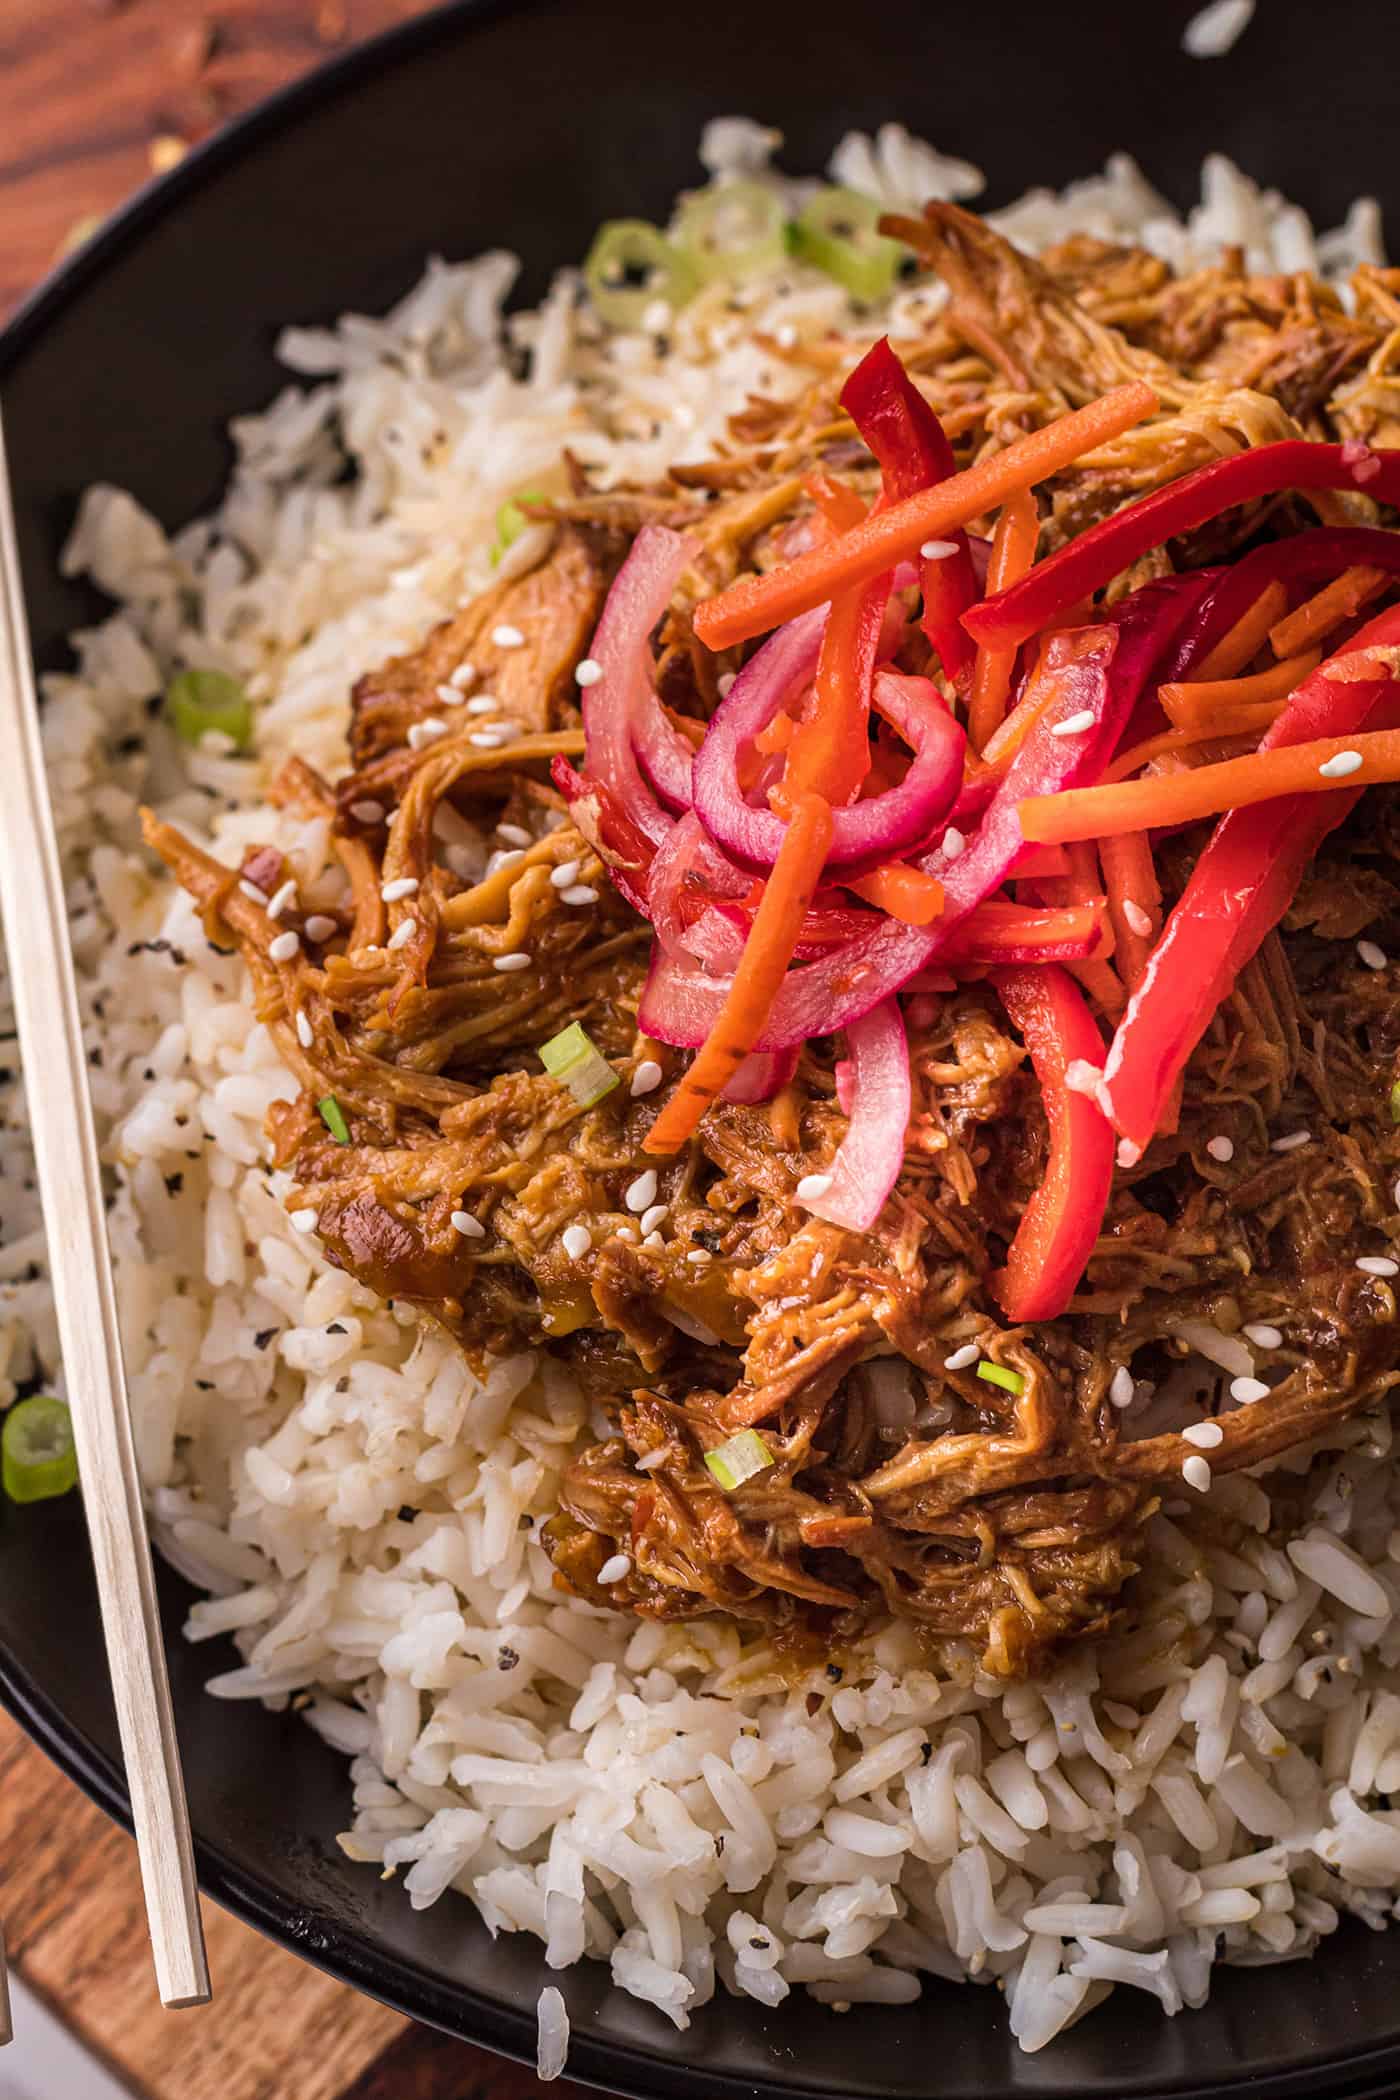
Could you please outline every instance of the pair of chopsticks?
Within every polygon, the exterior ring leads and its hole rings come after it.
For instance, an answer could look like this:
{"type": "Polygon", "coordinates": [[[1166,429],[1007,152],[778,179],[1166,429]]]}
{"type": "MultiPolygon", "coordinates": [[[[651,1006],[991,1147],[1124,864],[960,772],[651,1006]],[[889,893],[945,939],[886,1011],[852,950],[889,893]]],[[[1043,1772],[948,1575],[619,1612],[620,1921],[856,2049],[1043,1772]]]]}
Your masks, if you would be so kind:
{"type": "MultiPolygon", "coordinates": [[[[5,755],[5,800],[0,822],[0,910],[8,935],[8,960],[68,1395],[160,1998],[169,2008],[206,2002],[210,1992],[187,1812],[129,1412],[98,1159],[60,869],[40,743],[39,721],[3,432],[0,423],[0,749],[5,755]]],[[[0,1951],[1,2039],[9,2040],[8,2000],[0,1951]]]]}

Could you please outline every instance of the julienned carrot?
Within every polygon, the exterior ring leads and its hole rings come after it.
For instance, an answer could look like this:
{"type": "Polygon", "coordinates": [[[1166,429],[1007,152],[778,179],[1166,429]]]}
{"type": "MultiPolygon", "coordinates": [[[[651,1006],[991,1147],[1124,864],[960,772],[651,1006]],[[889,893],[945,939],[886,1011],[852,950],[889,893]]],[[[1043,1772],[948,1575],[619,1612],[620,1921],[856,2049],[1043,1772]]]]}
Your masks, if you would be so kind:
{"type": "Polygon", "coordinates": [[[1012,712],[995,728],[982,754],[986,767],[1003,774],[1031,729],[1063,688],[1064,681],[1085,661],[1102,656],[1112,641],[1103,627],[1088,627],[1054,632],[1043,639],[1022,695],[1012,712]]]}
{"type": "Polygon", "coordinates": [[[757,733],[752,740],[753,749],[762,755],[771,756],[786,750],[792,738],[796,725],[791,715],[785,710],[780,710],[768,725],[757,733]]]}
{"type": "Polygon", "coordinates": [[[825,525],[837,533],[847,532],[862,521],[867,511],[867,506],[856,490],[826,470],[815,469],[804,477],[803,488],[812,501],[825,525]]]}
{"type": "Polygon", "coordinates": [[[942,912],[944,905],[943,884],[918,869],[891,862],[849,881],[844,885],[866,901],[905,923],[920,926],[931,924],[942,912]]]}
{"type": "Polygon", "coordinates": [[[1263,646],[1271,630],[1287,610],[1287,593],[1282,581],[1273,580],[1202,661],[1196,674],[1201,681],[1212,681],[1236,677],[1251,662],[1263,646]]]}
{"type": "Polygon", "coordinates": [[[794,809],[721,1010],[708,1037],[645,1137],[643,1149],[654,1156],[672,1154],[684,1144],[752,1047],[762,1029],[787,970],[830,847],[832,826],[830,805],[814,794],[798,795],[794,809]]]}
{"type": "Polygon", "coordinates": [[[788,745],[782,785],[786,798],[810,791],[840,806],[853,801],[870,769],[869,718],[871,686],[889,592],[889,576],[882,576],[873,583],[838,592],[832,601],[807,714],[796,725],[788,745]]]}
{"type": "Polygon", "coordinates": [[[1213,725],[1209,732],[1196,728],[1174,729],[1154,735],[1123,752],[1106,770],[1106,783],[1126,781],[1147,766],[1165,760],[1197,763],[1232,754],[1229,740],[1238,737],[1252,740],[1282,713],[1285,702],[1277,702],[1239,711],[1213,725]]]}
{"type": "Polygon", "coordinates": [[[1281,701],[1321,662],[1322,650],[1308,648],[1251,676],[1163,684],[1157,691],[1162,708],[1177,727],[1211,730],[1219,714],[1262,703],[1281,701]]]}
{"type": "Polygon", "coordinates": [[[764,632],[833,597],[838,591],[869,581],[903,559],[912,559],[927,540],[945,536],[1024,489],[1066,469],[1084,454],[1117,437],[1155,411],[1159,399],[1147,383],[1136,380],[1030,434],[947,480],[872,514],[832,544],[813,548],[777,570],[744,578],[696,609],[693,628],[703,643],[714,651],[764,632]]]}
{"type": "Polygon", "coordinates": [[[1161,892],[1147,834],[1140,832],[1105,837],[1099,841],[1099,853],[1115,940],[1115,955],[1118,973],[1130,993],[1141,979],[1161,925],[1161,892]]]}
{"type": "Polygon", "coordinates": [[[1027,798],[1018,805],[1024,837],[1041,842],[1066,842],[1189,823],[1231,809],[1290,795],[1333,790],[1344,781],[1349,790],[1400,779],[1400,730],[1384,730],[1281,746],[1163,777],[1065,791],[1049,796],[1027,798]]]}
{"type": "Polygon", "coordinates": [[[1355,613],[1377,593],[1386,580],[1385,571],[1363,565],[1350,567],[1270,629],[1270,643],[1277,657],[1286,657],[1308,647],[1355,613]]]}
{"type": "MultiPolygon", "coordinates": [[[[1003,506],[994,533],[986,583],[989,594],[1007,588],[1032,566],[1039,533],[1039,516],[1034,495],[1028,487],[1011,494],[1003,506]]],[[[974,750],[982,751],[1005,716],[1017,651],[978,648],[969,699],[968,738],[974,750]]]]}
{"type": "MultiPolygon", "coordinates": [[[[1126,1002],[1123,985],[1109,958],[1115,951],[1114,928],[1110,919],[1101,951],[1087,960],[1073,963],[1067,966],[1107,1013],[1116,1015],[1126,1002]]],[[[1069,870],[1064,882],[1064,894],[1069,905],[1103,904],[1104,889],[1095,848],[1089,842],[1076,842],[1068,846],[1069,870]]]]}

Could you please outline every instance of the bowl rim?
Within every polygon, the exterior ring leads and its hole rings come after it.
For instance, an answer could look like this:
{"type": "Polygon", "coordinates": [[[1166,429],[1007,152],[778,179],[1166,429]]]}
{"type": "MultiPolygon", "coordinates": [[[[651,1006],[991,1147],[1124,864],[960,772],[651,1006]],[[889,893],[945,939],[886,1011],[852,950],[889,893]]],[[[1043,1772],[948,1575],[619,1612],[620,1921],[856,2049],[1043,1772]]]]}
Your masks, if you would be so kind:
{"type": "MultiPolygon", "coordinates": [[[[116,260],[213,180],[310,114],[350,92],[381,69],[468,34],[477,23],[527,10],[535,0],[440,0],[432,8],[326,57],[195,143],[174,167],[145,181],[72,251],[58,259],[0,327],[0,387],[16,365],[41,345],[46,329],[116,260]]],[[[465,1977],[448,1982],[421,1964],[339,1929],[310,1940],[287,1915],[293,1907],[270,1882],[242,1868],[226,1850],[194,1835],[200,1890],[282,1948],[408,2018],[522,2064],[533,2065],[536,2046],[536,2010],[485,1992],[465,1977]],[[471,2010],[471,2033],[464,2035],[463,2006],[471,2010]]],[[[831,2100],[832,2089],[774,2063],[762,2089],[747,2075],[685,2060],[640,2039],[613,2040],[580,2030],[571,2039],[567,2075],[571,2081],[643,2100],[702,2100],[709,2094],[779,2093],[786,2100],[831,2100]]],[[[1159,2100],[1217,2100],[1267,2088],[1271,2100],[1326,2093],[1334,2100],[1387,2100],[1400,2060],[1399,2041],[1338,2050],[1300,2064],[1296,2059],[1249,2063],[1226,2083],[1204,2088],[1186,2075],[1170,2075],[1152,2090],[1159,2100]]],[[[0,1644],[0,1705],[93,1803],[130,1834],[132,1819],[126,1783],[117,1762],[62,1710],[33,1673],[0,1644]]]]}

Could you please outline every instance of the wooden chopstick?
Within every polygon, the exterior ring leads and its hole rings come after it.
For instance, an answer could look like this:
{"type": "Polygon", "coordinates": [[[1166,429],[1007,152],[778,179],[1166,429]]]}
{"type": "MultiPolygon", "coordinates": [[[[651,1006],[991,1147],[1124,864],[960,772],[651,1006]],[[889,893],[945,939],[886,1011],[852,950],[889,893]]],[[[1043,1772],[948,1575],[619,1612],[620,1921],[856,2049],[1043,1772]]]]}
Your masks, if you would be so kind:
{"type": "Polygon", "coordinates": [[[64,1368],[160,1998],[169,2007],[203,2003],[210,1993],[190,1834],[121,1354],[101,1180],[53,819],[47,790],[3,430],[0,422],[0,746],[5,762],[4,808],[0,816],[0,909],[8,934],[8,957],[64,1368]]]}

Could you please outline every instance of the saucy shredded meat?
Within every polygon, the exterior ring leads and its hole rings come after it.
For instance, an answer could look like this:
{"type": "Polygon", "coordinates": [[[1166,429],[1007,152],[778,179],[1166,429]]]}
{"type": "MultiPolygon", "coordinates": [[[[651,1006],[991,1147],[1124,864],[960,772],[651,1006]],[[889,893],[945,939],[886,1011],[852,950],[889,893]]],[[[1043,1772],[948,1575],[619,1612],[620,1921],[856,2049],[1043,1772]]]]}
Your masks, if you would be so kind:
{"type": "MultiPolygon", "coordinates": [[[[573,1464],[546,1538],[562,1584],[597,1604],[674,1620],[719,1611],[794,1641],[848,1642],[887,1613],[913,1621],[933,1640],[972,1639],[990,1670],[1015,1675],[1110,1622],[1141,1556],[1143,1525],[1199,1446],[1153,1416],[1219,1375],[1202,1358],[1254,1324],[1281,1332],[1268,1400],[1220,1411],[1209,1463],[1218,1474],[1276,1457],[1396,1383],[1395,1284],[1356,1265],[1394,1208],[1400,1134],[1385,1105],[1400,1065],[1400,1009],[1388,975],[1357,956],[1358,935],[1400,953],[1400,799],[1374,790],[1323,849],[1279,930],[1246,966],[1188,1066],[1175,1129],[1116,1172],[1101,1235],[1064,1317],[1008,1331],[988,1288],[1046,1167],[1047,1124],[1033,1070],[982,966],[956,960],[906,1006],[914,1094],[902,1174],[874,1227],[859,1234],[814,1219],[795,1192],[842,1140],[835,1042],[811,1041],[771,1101],[718,1101],[676,1158],[649,1159],[642,1140],[686,1061],[637,1029],[651,931],[619,894],[585,805],[573,817],[551,782],[550,761],[583,749],[574,673],[631,539],[651,521],[683,526],[697,550],[658,634],[658,691],[677,722],[705,723],[743,650],[710,656],[690,628],[698,600],[801,549],[815,528],[804,476],[834,466],[869,501],[879,474],[836,402],[851,348],[835,340],[790,352],[812,375],[797,402],[748,401],[721,453],[648,491],[575,489],[536,511],[554,526],[543,556],[354,687],[346,777],[333,783],[295,761],[274,782],[272,801],[332,819],[347,895],[332,927],[262,907],[286,872],[271,846],[229,869],[169,825],[148,818],[147,840],[202,908],[211,939],[235,938],[300,1097],[271,1111],[270,1141],[334,1264],[449,1327],[472,1357],[545,1346],[571,1365],[604,1418],[573,1464]],[[540,1046],[577,1021],[623,1083],[589,1108],[540,1068],[540,1046]],[[773,1463],[725,1490],[704,1455],[757,1426],[773,1463]],[[467,661],[510,730],[483,744],[479,716],[442,696],[467,661]],[[337,1101],[349,1139],[338,1143],[317,1109],[337,1101]]],[[[1146,252],[1079,237],[1032,262],[970,213],[942,204],[899,229],[951,296],[903,358],[966,464],[1134,377],[1152,382],[1162,411],[1049,484],[1043,545],[1054,550],[1125,502],[1223,454],[1291,435],[1390,444],[1400,437],[1400,271],[1360,270],[1353,311],[1311,277],[1250,278],[1237,254],[1183,279],[1146,252]]],[[[1143,562],[1113,589],[1220,560],[1304,521],[1374,522],[1378,507],[1361,491],[1249,504],[1143,562]]],[[[1167,840],[1157,862],[1167,903],[1181,892],[1204,832],[1167,840]]],[[[926,675],[929,645],[911,624],[896,668],[926,675]]]]}

